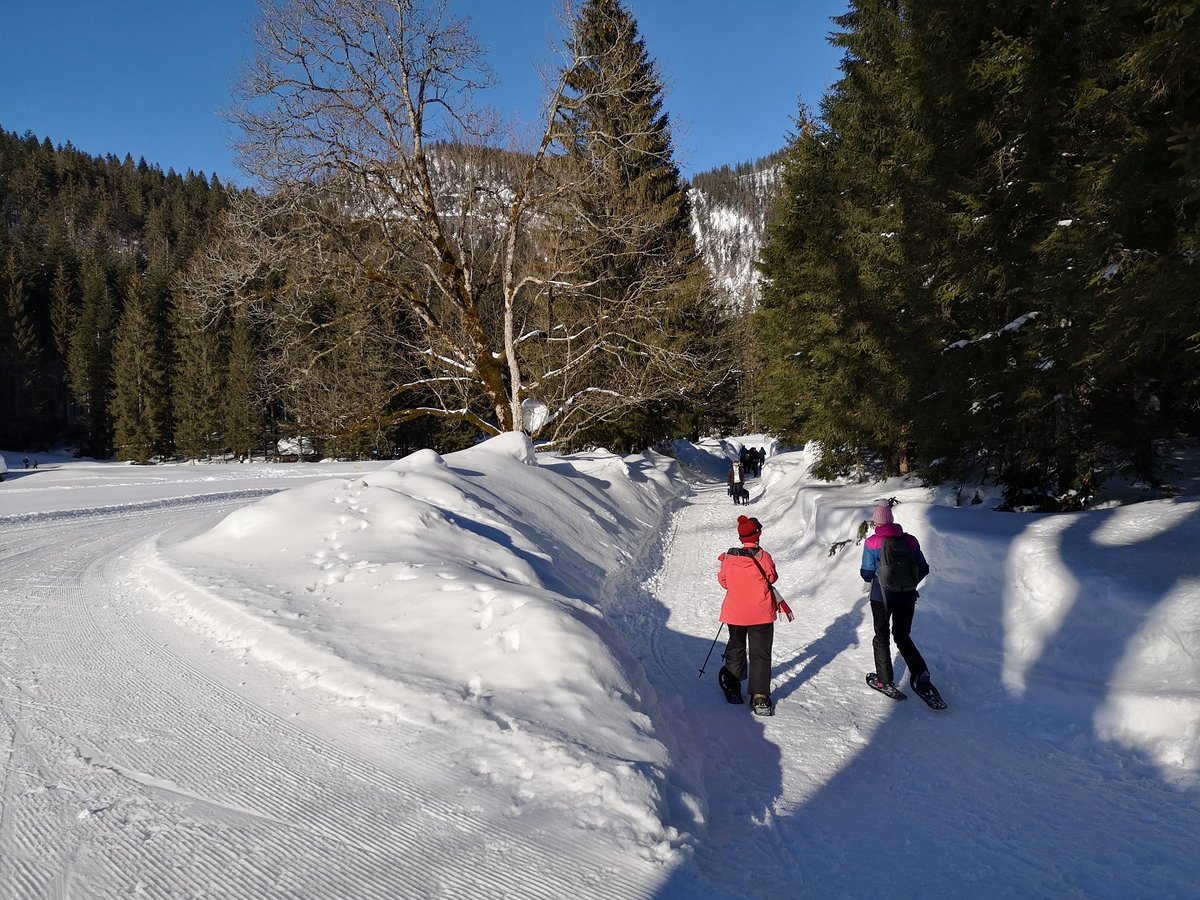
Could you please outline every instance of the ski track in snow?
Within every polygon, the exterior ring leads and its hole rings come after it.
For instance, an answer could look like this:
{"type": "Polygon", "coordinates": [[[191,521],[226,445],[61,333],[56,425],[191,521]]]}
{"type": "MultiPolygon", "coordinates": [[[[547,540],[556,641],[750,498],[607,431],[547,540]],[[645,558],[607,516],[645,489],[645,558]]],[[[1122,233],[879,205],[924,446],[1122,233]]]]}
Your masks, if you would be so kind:
{"type": "Polygon", "coordinates": [[[5,578],[0,591],[0,616],[20,626],[0,631],[0,746],[5,748],[0,831],[0,897],[101,896],[423,898],[648,896],[637,866],[598,838],[591,848],[536,820],[506,834],[488,797],[473,794],[437,732],[411,733],[395,723],[375,724],[345,707],[337,736],[305,729],[306,707],[322,698],[271,691],[272,674],[246,671],[221,650],[197,652],[196,641],[155,613],[128,572],[128,554],[142,541],[168,528],[177,510],[94,518],[70,517],[9,532],[3,548],[5,578]],[[280,693],[294,709],[279,709],[280,693]],[[614,879],[616,860],[625,877],[614,879]]]}
{"type": "MultiPolygon", "coordinates": [[[[829,560],[816,538],[805,548],[775,542],[772,525],[786,516],[793,534],[809,513],[801,499],[762,504],[761,482],[753,482],[750,507],[733,508],[722,484],[700,483],[663,532],[660,557],[605,611],[643,665],[660,705],[656,733],[671,749],[678,797],[698,796],[700,809],[681,799],[672,811],[692,845],[671,870],[596,835],[561,827],[550,811],[518,818],[468,774],[473,759],[452,732],[380,719],[201,640],[162,611],[131,571],[138,547],[185,519],[195,528],[234,506],[233,499],[21,520],[0,536],[0,752],[0,899],[52,897],[574,898],[915,897],[1196,897],[1194,856],[1200,817],[1195,791],[1171,785],[1133,754],[1098,740],[1077,699],[1090,685],[1033,677],[1023,698],[1004,689],[999,624],[963,622],[935,590],[919,605],[914,634],[951,709],[935,713],[914,697],[895,704],[862,683],[872,664],[867,599],[857,588],[857,546],[829,560]],[[758,515],[797,621],[776,626],[771,719],[725,703],[716,682],[725,631],[698,677],[718,623],[717,555],[733,543],[737,514],[758,515]]],[[[833,498],[837,485],[812,489],[833,498]]]]}

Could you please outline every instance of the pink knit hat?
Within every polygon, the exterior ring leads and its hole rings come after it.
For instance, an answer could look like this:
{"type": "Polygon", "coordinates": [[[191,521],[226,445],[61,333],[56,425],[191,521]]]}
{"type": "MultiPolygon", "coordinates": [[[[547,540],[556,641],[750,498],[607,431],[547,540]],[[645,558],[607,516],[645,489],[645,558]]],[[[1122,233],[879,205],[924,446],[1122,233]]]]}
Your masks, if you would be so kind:
{"type": "Polygon", "coordinates": [[[891,507],[886,504],[879,504],[874,509],[872,516],[872,520],[876,526],[893,523],[894,519],[891,507]]]}

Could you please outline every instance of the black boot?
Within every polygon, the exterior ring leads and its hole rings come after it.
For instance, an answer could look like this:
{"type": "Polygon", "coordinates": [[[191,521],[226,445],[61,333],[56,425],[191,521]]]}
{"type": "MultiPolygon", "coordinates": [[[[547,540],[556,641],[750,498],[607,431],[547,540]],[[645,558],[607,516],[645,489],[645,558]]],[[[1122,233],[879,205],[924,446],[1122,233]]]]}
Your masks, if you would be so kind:
{"type": "Polygon", "coordinates": [[[740,682],[731,674],[727,667],[722,666],[718,675],[718,681],[720,686],[723,691],[728,702],[732,704],[741,704],[745,702],[741,692],[740,682]]]}

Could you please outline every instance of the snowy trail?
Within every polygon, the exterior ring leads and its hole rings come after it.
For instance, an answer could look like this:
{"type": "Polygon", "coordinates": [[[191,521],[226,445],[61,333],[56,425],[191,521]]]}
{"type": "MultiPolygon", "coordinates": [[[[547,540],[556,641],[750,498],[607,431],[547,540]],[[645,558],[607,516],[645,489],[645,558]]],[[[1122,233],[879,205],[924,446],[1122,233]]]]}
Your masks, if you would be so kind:
{"type": "MultiPolygon", "coordinates": [[[[1194,869],[1179,862],[1192,856],[1200,825],[1195,793],[1163,782],[1149,765],[1095,738],[1076,692],[1096,689],[1087,685],[1036,684],[1034,696],[1016,700],[1002,689],[998,667],[1002,652],[960,631],[962,624],[932,609],[919,609],[914,635],[930,660],[952,709],[935,713],[914,696],[898,704],[872,693],[861,680],[871,665],[871,631],[866,597],[857,590],[857,547],[835,567],[797,498],[762,498],[762,484],[752,484],[752,504],[733,508],[722,485],[699,484],[690,504],[680,509],[661,570],[644,586],[665,609],[649,640],[647,671],[661,694],[680,698],[670,711],[676,746],[691,756],[680,768],[701,770],[707,808],[692,863],[680,868],[658,894],[659,898],[773,896],[891,897],[900,883],[908,896],[1064,896],[1195,896],[1194,869]],[[718,553],[734,542],[736,516],[743,512],[765,521],[763,544],[774,555],[781,574],[779,586],[796,614],[796,622],[776,624],[772,683],[777,715],[766,720],[725,702],[716,683],[725,631],[702,679],[697,672],[716,630],[722,591],[715,580],[718,553]],[[781,544],[783,530],[802,540],[781,544]],[[1068,867],[1047,866],[1055,860],[1073,860],[1068,867]]],[[[996,641],[1003,630],[997,624],[985,630],[996,641]]],[[[822,496],[836,494],[837,487],[821,485],[822,496]]]]}
{"type": "MultiPolygon", "coordinates": [[[[101,511],[25,509],[0,524],[0,900],[64,897],[547,898],[944,897],[1195,897],[1200,816],[1197,793],[1097,726],[1114,697],[1171,697],[1165,685],[1122,676],[1117,667],[1148,609],[1185,642],[1193,619],[1156,609],[1155,602],[1179,589],[1168,566],[1148,593],[1135,594],[1114,574],[1082,582],[1093,602],[1069,613],[1070,628],[1049,629],[1039,578],[1081,574],[1101,550],[1134,568],[1172,555],[1200,533],[1200,507],[1194,502],[1088,519],[1006,517],[930,505],[922,489],[904,497],[937,574],[920,604],[914,633],[951,708],[937,714],[913,698],[897,704],[871,692],[862,681],[871,661],[869,616],[857,577],[857,547],[829,556],[830,543],[848,535],[880,486],[814,483],[791,475],[804,462],[780,460],[772,476],[753,482],[750,507],[732,507],[722,484],[699,481],[659,535],[661,554],[624,554],[632,570],[614,564],[604,616],[625,660],[639,660],[649,684],[644,728],[664,746],[664,815],[685,835],[682,854],[618,833],[594,769],[552,769],[573,741],[596,741],[589,722],[558,717],[540,731],[514,715],[468,716],[473,697],[439,694],[450,709],[425,709],[417,678],[418,714],[408,717],[317,688],[304,671],[275,669],[235,640],[218,639],[186,616],[200,609],[147,580],[157,544],[210,530],[219,516],[249,501],[218,483],[210,500],[120,494],[101,511]],[[726,704],[716,684],[725,632],[698,678],[718,625],[717,555],[731,544],[740,512],[760,517],[797,621],[775,628],[772,719],[726,704]],[[1108,529],[1146,519],[1138,540],[1114,544],[1108,529]],[[572,813],[591,802],[598,814],[582,821],[572,813]]],[[[607,486],[599,513],[617,519],[617,505],[613,466],[590,481],[607,486]]],[[[546,684],[521,669],[508,694],[537,696],[546,684]]],[[[530,655],[505,657],[505,666],[535,666],[540,650],[530,641],[530,655]]],[[[425,587],[433,598],[455,596],[434,573],[425,587]]],[[[334,633],[317,622],[312,645],[326,651],[334,633]]],[[[578,704],[578,688],[555,685],[555,698],[578,704]]],[[[1186,669],[1170,690],[1192,690],[1186,669]]],[[[241,616],[233,587],[223,605],[241,616]]]]}
{"type": "MultiPolygon", "coordinates": [[[[24,525],[0,549],[6,575],[0,591],[0,616],[20,626],[0,631],[0,744],[6,751],[0,798],[0,897],[152,895],[258,897],[480,897],[647,896],[637,877],[612,881],[612,862],[629,872],[629,859],[602,839],[582,848],[548,827],[496,828],[505,812],[488,807],[498,801],[467,789],[446,737],[376,721],[342,705],[336,734],[321,734],[320,695],[295,693],[268,671],[255,671],[198,642],[157,613],[129,573],[141,543],[168,529],[181,513],[178,509],[24,525]]],[[[216,506],[186,511],[210,519],[216,506]]]]}
{"type": "MultiPolygon", "coordinates": [[[[662,567],[647,586],[667,609],[667,618],[653,638],[657,672],[651,675],[661,693],[679,695],[683,709],[674,723],[687,734],[679,742],[698,757],[707,804],[707,822],[696,848],[695,871],[681,870],[659,895],[663,897],[789,896],[806,886],[802,872],[811,865],[812,847],[797,822],[788,819],[795,809],[867,741],[855,720],[877,721],[883,713],[845,689],[812,691],[804,687],[811,679],[829,679],[822,671],[848,645],[857,644],[856,624],[865,606],[825,622],[818,618],[794,586],[812,581],[795,561],[781,575],[780,587],[797,616],[795,623],[777,623],[773,652],[773,692],[777,713],[768,720],[751,715],[748,707],[726,704],[715,681],[728,632],[721,631],[702,678],[698,672],[718,627],[722,590],[716,582],[717,555],[735,543],[737,514],[760,515],[758,486],[753,486],[751,507],[732,507],[723,484],[698,484],[691,503],[677,512],[674,535],[662,567]]],[[[788,554],[770,539],[769,528],[762,541],[781,564],[788,554]]]]}

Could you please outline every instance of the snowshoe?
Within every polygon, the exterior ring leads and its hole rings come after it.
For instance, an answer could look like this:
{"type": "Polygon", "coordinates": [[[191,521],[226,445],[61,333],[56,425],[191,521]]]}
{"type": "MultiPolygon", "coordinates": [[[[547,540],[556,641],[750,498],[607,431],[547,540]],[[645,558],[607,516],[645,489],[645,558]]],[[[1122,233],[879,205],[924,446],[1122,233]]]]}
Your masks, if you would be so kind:
{"type": "Polygon", "coordinates": [[[755,694],[751,701],[751,708],[755,715],[762,716],[769,716],[773,715],[773,705],[769,696],[761,694],[755,694]]]}
{"type": "Polygon", "coordinates": [[[927,705],[936,710],[943,710],[948,707],[936,687],[932,685],[927,672],[910,681],[910,687],[927,705]]]}
{"type": "Polygon", "coordinates": [[[744,699],[742,695],[740,682],[730,672],[727,667],[722,666],[718,675],[718,681],[721,688],[725,695],[727,702],[731,704],[740,704],[744,703],[744,699]]]}
{"type": "Polygon", "coordinates": [[[898,701],[906,699],[906,695],[895,687],[894,684],[881,682],[876,673],[873,672],[866,675],[866,681],[869,686],[890,698],[898,701]]]}

